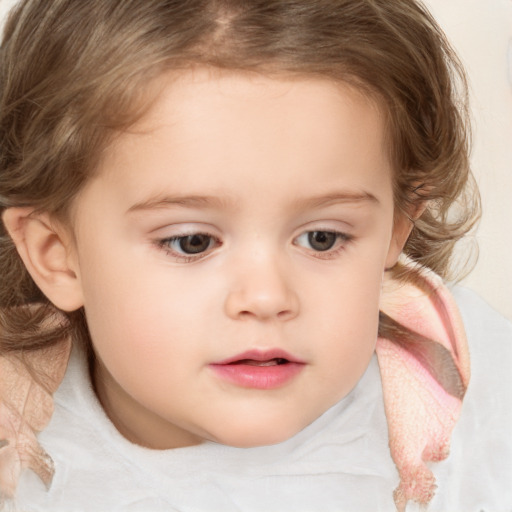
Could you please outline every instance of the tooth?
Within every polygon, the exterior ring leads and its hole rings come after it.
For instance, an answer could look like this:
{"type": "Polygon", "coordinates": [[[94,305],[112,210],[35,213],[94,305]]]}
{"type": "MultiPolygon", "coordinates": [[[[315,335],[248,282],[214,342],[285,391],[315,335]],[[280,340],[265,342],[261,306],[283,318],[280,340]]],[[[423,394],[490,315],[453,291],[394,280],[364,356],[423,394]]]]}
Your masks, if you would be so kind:
{"type": "Polygon", "coordinates": [[[258,366],[263,367],[280,365],[287,364],[289,360],[282,358],[276,358],[269,360],[265,361],[261,361],[249,359],[241,360],[230,363],[231,364],[254,366],[258,366]]]}
{"type": "Polygon", "coordinates": [[[266,361],[246,360],[241,363],[244,364],[251,366],[256,366],[265,367],[279,365],[278,360],[274,359],[266,361]]]}

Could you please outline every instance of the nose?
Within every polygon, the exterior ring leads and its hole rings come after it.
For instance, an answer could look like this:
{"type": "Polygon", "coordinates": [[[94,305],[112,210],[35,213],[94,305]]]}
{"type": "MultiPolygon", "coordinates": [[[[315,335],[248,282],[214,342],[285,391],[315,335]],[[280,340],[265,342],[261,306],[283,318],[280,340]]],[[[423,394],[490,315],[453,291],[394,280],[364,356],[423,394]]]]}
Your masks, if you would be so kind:
{"type": "Polygon", "coordinates": [[[234,274],[231,288],[228,292],[225,303],[226,314],[232,319],[247,319],[252,318],[262,320],[274,320],[287,321],[296,317],[299,311],[299,300],[297,294],[292,288],[292,280],[286,274],[278,263],[267,258],[262,258],[257,261],[252,260],[234,274]]]}

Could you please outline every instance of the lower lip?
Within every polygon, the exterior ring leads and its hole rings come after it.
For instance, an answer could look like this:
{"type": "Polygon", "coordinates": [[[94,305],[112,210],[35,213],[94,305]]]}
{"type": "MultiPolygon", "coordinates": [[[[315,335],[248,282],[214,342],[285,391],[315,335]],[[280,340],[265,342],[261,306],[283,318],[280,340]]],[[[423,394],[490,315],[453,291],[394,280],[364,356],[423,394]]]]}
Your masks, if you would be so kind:
{"type": "Polygon", "coordinates": [[[290,362],[282,365],[264,366],[254,366],[243,364],[214,364],[210,365],[214,372],[224,380],[228,381],[241,387],[266,390],[279,388],[288,383],[301,372],[305,365],[301,363],[296,363],[290,362]]]}

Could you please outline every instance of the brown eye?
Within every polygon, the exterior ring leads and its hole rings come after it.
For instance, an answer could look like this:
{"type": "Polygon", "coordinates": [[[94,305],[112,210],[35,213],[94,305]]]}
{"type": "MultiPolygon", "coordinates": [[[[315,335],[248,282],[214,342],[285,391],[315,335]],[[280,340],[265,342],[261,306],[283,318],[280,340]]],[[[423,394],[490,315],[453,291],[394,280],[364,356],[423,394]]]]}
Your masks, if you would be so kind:
{"type": "Polygon", "coordinates": [[[326,251],[330,249],[335,245],[337,238],[337,233],[325,231],[313,231],[308,233],[308,242],[311,248],[317,251],[326,251]]]}
{"type": "Polygon", "coordinates": [[[183,253],[188,254],[196,254],[201,253],[207,250],[210,246],[212,242],[212,238],[210,236],[202,234],[188,235],[190,236],[179,237],[177,241],[178,241],[179,248],[183,253]]]}
{"type": "Polygon", "coordinates": [[[206,233],[197,232],[195,233],[178,235],[166,238],[155,240],[156,245],[165,252],[167,256],[180,262],[190,262],[197,261],[211,254],[214,250],[222,245],[221,240],[213,235],[206,233]]]}

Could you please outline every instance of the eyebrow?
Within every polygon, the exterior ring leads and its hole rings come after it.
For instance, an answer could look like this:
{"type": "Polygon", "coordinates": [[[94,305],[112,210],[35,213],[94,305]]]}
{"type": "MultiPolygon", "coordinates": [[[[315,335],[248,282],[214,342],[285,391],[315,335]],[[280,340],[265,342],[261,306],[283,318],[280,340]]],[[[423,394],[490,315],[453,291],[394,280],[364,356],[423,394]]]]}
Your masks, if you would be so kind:
{"type": "Polygon", "coordinates": [[[299,209],[305,209],[327,207],[335,204],[346,203],[361,203],[368,202],[376,205],[380,204],[380,202],[375,195],[365,191],[358,192],[352,191],[339,191],[331,193],[295,200],[295,206],[299,209]]]}
{"type": "MultiPolygon", "coordinates": [[[[213,209],[230,209],[233,205],[233,201],[216,196],[200,195],[178,196],[162,196],[148,199],[137,203],[131,206],[127,211],[127,213],[138,211],[163,209],[175,206],[186,208],[213,209]]],[[[343,203],[357,203],[368,202],[376,204],[380,203],[376,196],[368,192],[340,191],[306,198],[299,199],[293,202],[294,207],[299,210],[326,207],[336,204],[343,203]]]]}
{"type": "Polygon", "coordinates": [[[137,203],[133,205],[128,209],[127,213],[144,210],[153,210],[166,208],[176,206],[187,208],[197,208],[201,209],[212,208],[222,209],[227,207],[231,203],[216,196],[191,195],[191,196],[163,196],[148,199],[137,203]]]}

